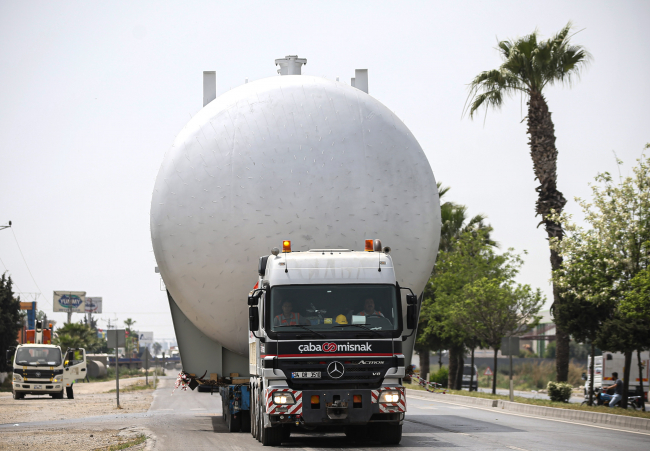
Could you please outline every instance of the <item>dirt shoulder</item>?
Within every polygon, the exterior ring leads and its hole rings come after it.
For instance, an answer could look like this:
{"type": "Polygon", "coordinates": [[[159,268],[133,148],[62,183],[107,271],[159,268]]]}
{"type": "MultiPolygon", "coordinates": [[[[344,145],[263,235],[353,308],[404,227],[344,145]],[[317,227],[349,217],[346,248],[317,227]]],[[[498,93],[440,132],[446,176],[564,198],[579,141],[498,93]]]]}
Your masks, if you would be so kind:
{"type": "MultiPolygon", "coordinates": [[[[148,411],[153,399],[153,390],[142,390],[120,393],[120,411],[116,407],[116,395],[107,391],[115,388],[115,381],[108,382],[84,383],[74,384],[74,399],[53,399],[48,396],[28,396],[20,400],[14,400],[11,393],[0,393],[0,424],[13,424],[22,426],[27,423],[73,419],[109,415],[117,413],[139,413],[148,411]]],[[[85,425],[73,426],[61,429],[44,426],[38,429],[30,429],[29,434],[24,431],[16,432],[5,429],[0,434],[0,450],[68,449],[72,446],[77,451],[103,450],[112,445],[116,445],[143,432],[123,427],[116,428],[114,422],[104,427],[90,429],[85,425]]],[[[120,380],[120,387],[124,388],[137,383],[143,378],[120,380]]],[[[139,446],[131,449],[139,449],[144,447],[139,446]]]]}

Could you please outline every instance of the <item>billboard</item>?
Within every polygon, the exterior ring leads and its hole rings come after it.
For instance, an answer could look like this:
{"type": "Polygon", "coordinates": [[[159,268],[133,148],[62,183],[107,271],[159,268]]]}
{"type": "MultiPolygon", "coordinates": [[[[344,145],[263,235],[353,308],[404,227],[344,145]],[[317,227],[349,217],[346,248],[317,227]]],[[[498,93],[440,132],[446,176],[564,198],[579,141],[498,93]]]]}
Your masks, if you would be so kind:
{"type": "Polygon", "coordinates": [[[86,292],[60,291],[54,291],[53,312],[70,312],[85,313],[85,300],[86,292]]]}
{"type": "Polygon", "coordinates": [[[85,313],[102,313],[102,303],[103,297],[85,297],[85,313]]]}
{"type": "Polygon", "coordinates": [[[154,340],[153,337],[153,332],[139,332],[139,342],[140,346],[145,346],[152,345],[154,340]]]}

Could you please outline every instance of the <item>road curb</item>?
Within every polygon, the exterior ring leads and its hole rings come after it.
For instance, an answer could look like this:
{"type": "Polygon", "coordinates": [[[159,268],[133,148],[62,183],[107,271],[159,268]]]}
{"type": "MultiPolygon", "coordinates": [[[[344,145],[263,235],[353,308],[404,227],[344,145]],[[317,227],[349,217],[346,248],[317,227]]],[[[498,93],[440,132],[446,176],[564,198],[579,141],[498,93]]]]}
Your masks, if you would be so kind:
{"type": "Polygon", "coordinates": [[[452,402],[472,406],[477,406],[500,409],[523,414],[543,417],[564,419],[563,420],[598,424],[603,425],[641,430],[642,431],[650,431],[650,419],[620,415],[558,408],[542,406],[499,400],[469,397],[458,395],[435,393],[431,393],[423,391],[415,391],[416,393],[421,394],[433,400],[452,402]]]}

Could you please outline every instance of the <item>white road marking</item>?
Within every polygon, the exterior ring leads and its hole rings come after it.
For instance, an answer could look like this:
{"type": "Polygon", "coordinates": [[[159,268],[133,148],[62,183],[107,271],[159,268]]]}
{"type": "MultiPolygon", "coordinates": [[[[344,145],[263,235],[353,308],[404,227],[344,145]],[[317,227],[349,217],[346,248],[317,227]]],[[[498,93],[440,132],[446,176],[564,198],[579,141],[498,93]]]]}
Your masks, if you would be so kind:
{"type": "MultiPolygon", "coordinates": [[[[471,406],[472,409],[484,410],[489,412],[522,417],[539,419],[544,420],[578,425],[615,431],[631,433],[650,436],[650,433],[643,432],[627,429],[619,429],[608,426],[599,426],[594,424],[574,422],[565,420],[521,414],[519,413],[507,412],[500,409],[492,408],[487,408],[475,406],[471,406]]],[[[442,401],[436,400],[436,402],[447,404],[457,405],[465,407],[464,405],[454,403],[447,401],[442,401]]],[[[431,401],[431,399],[410,395],[409,397],[427,401],[431,401]]]]}
{"type": "Polygon", "coordinates": [[[521,448],[519,448],[514,446],[510,446],[506,445],[507,448],[519,451],[528,451],[528,450],[521,448]]]}

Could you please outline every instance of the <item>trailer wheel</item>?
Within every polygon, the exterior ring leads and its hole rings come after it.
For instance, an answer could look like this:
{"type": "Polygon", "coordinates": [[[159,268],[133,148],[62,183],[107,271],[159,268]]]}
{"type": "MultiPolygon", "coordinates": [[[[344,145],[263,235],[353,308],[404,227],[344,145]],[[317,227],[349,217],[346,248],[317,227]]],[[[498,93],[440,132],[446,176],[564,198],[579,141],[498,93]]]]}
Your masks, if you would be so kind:
{"type": "Polygon", "coordinates": [[[243,432],[247,433],[251,431],[251,418],[250,411],[240,411],[241,432],[243,432]]]}
{"type": "Polygon", "coordinates": [[[227,421],[228,431],[231,432],[239,432],[239,431],[241,427],[241,412],[237,412],[239,413],[233,415],[229,412],[228,411],[227,421]]]}
{"type": "MultiPolygon", "coordinates": [[[[74,399],[73,388],[71,385],[70,387],[66,387],[66,395],[68,399],[74,399]]],[[[63,396],[63,394],[61,394],[61,399],[63,396]]]]}
{"type": "Polygon", "coordinates": [[[402,434],[402,425],[396,424],[382,424],[381,428],[378,432],[379,441],[386,444],[399,444],[401,440],[402,434]]]}

